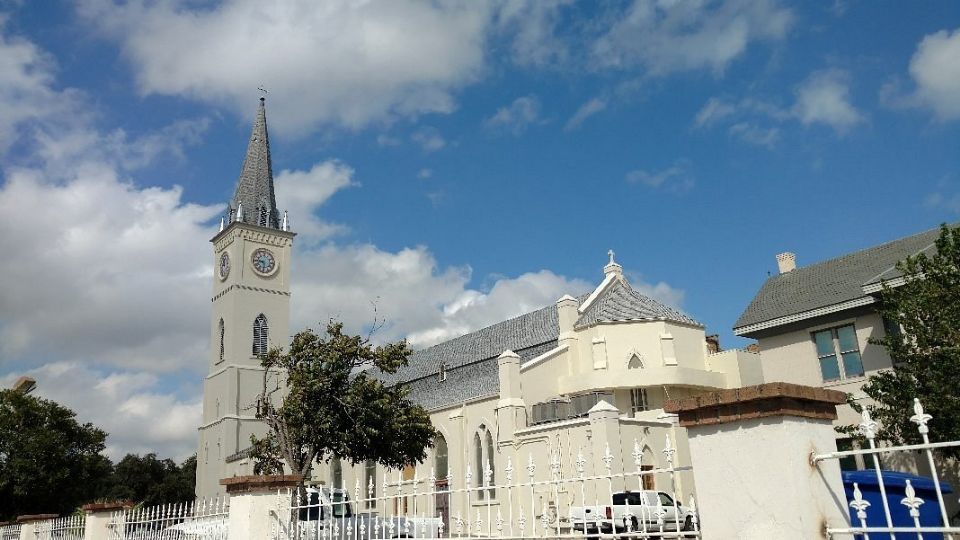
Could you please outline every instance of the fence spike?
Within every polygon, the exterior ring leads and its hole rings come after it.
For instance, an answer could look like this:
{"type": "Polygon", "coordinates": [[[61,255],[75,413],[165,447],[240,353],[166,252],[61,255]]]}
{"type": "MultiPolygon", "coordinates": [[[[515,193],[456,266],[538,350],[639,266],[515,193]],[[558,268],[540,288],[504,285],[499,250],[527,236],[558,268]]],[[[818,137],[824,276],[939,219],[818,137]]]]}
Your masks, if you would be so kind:
{"type": "Polygon", "coordinates": [[[910,417],[910,421],[917,423],[919,434],[929,434],[929,429],[927,424],[933,417],[925,412],[919,399],[914,397],[913,409],[915,414],[910,417]]]}

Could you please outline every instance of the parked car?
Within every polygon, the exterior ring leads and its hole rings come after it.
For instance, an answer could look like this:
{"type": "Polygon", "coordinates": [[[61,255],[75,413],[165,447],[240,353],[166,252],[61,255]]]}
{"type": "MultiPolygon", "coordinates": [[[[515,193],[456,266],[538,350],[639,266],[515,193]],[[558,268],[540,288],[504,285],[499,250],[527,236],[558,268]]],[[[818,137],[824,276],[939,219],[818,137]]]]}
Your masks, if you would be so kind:
{"type": "Polygon", "coordinates": [[[369,513],[354,513],[348,492],[342,489],[319,488],[307,488],[307,496],[306,503],[297,508],[297,519],[293,523],[301,530],[300,538],[338,538],[346,540],[378,538],[440,538],[441,518],[431,518],[395,516],[380,517],[369,513]]]}
{"type": "Polygon", "coordinates": [[[687,531],[692,530],[694,513],[664,492],[646,490],[633,492],[629,491],[617,492],[612,495],[612,504],[607,505],[571,507],[570,514],[571,525],[575,531],[581,531],[588,535],[601,533],[610,534],[631,531],[661,531],[661,522],[663,532],[687,531]]]}

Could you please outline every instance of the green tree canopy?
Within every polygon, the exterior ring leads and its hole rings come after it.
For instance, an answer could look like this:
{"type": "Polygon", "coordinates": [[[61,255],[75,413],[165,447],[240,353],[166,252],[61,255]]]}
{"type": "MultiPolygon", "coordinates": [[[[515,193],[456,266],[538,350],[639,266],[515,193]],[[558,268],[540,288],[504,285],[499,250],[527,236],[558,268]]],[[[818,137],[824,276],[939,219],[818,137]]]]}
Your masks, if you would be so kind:
{"type": "Polygon", "coordinates": [[[107,498],[114,500],[128,500],[138,502],[148,506],[189,501],[194,499],[196,456],[189,457],[180,467],[172,459],[158,459],[155,453],[149,453],[144,455],[128,454],[114,466],[110,489],[107,498]]]}
{"type": "Polygon", "coordinates": [[[81,424],[76,421],[74,412],[54,402],[11,390],[0,390],[0,518],[7,519],[24,514],[51,513],[66,513],[91,500],[105,490],[109,480],[111,469],[110,461],[100,453],[105,447],[106,433],[89,423],[81,424]]]}
{"type": "Polygon", "coordinates": [[[295,473],[307,478],[314,462],[336,457],[356,463],[371,460],[396,468],[423,460],[436,433],[425,410],[407,399],[408,390],[401,386],[387,386],[370,374],[372,369],[392,374],[406,364],[411,351],[405,341],[375,347],[368,338],[345,334],[342,323],[331,321],[322,336],[308,329],[295,335],[287,352],[274,349],[262,358],[262,364],[266,369],[257,413],[271,429],[265,438],[253,438],[253,455],[256,461],[255,472],[262,474],[281,471],[283,462],[295,473]]]}
{"type": "MultiPolygon", "coordinates": [[[[931,437],[936,440],[960,440],[960,393],[957,388],[960,377],[960,229],[943,225],[935,244],[936,252],[929,255],[921,253],[898,263],[896,268],[903,274],[903,283],[896,286],[885,282],[879,298],[878,311],[891,329],[883,338],[870,340],[884,346],[894,362],[894,368],[874,373],[862,387],[863,392],[876,402],[866,407],[880,426],[877,436],[879,440],[899,444],[922,442],[916,426],[908,419],[913,413],[913,399],[917,397],[933,419],[930,423],[931,437]]],[[[960,457],[959,449],[943,449],[945,455],[960,457]]],[[[857,427],[849,425],[844,431],[853,433],[857,427]]],[[[858,413],[861,408],[851,401],[858,413]]]]}

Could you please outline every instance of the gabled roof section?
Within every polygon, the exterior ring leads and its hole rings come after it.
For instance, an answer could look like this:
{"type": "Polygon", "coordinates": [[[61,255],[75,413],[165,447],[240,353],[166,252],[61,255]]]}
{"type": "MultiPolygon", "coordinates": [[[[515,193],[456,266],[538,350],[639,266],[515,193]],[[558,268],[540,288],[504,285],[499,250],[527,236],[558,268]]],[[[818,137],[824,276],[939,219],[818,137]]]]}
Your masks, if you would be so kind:
{"type": "Polygon", "coordinates": [[[752,332],[871,303],[874,299],[864,292],[869,284],[879,284],[882,279],[894,279],[900,275],[894,268],[897,262],[922,251],[930,250],[939,235],[939,228],[927,231],[771,277],[764,284],[734,325],[734,334],[749,336],[752,332]]]}
{"type": "Polygon", "coordinates": [[[265,110],[265,99],[261,97],[248,145],[247,150],[234,195],[229,204],[227,222],[240,221],[250,224],[280,229],[280,218],[276,206],[270,149],[265,110]]]}
{"type": "Polygon", "coordinates": [[[582,313],[575,326],[580,328],[603,322],[641,321],[652,320],[664,320],[699,326],[700,323],[679,311],[654,300],[636,291],[624,279],[616,278],[599,293],[582,313]]]}

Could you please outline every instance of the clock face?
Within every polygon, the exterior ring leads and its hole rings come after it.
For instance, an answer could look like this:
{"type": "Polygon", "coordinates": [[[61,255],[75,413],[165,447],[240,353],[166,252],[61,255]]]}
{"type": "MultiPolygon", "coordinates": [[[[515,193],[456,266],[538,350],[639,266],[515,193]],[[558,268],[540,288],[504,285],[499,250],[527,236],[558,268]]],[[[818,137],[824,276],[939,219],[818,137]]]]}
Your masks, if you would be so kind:
{"type": "Polygon", "coordinates": [[[274,255],[268,250],[264,248],[259,248],[253,252],[251,259],[252,265],[256,271],[262,274],[270,274],[276,269],[276,263],[274,255]]]}
{"type": "Polygon", "coordinates": [[[225,251],[221,256],[219,262],[219,276],[222,281],[227,278],[229,274],[231,266],[229,255],[225,251]]]}

